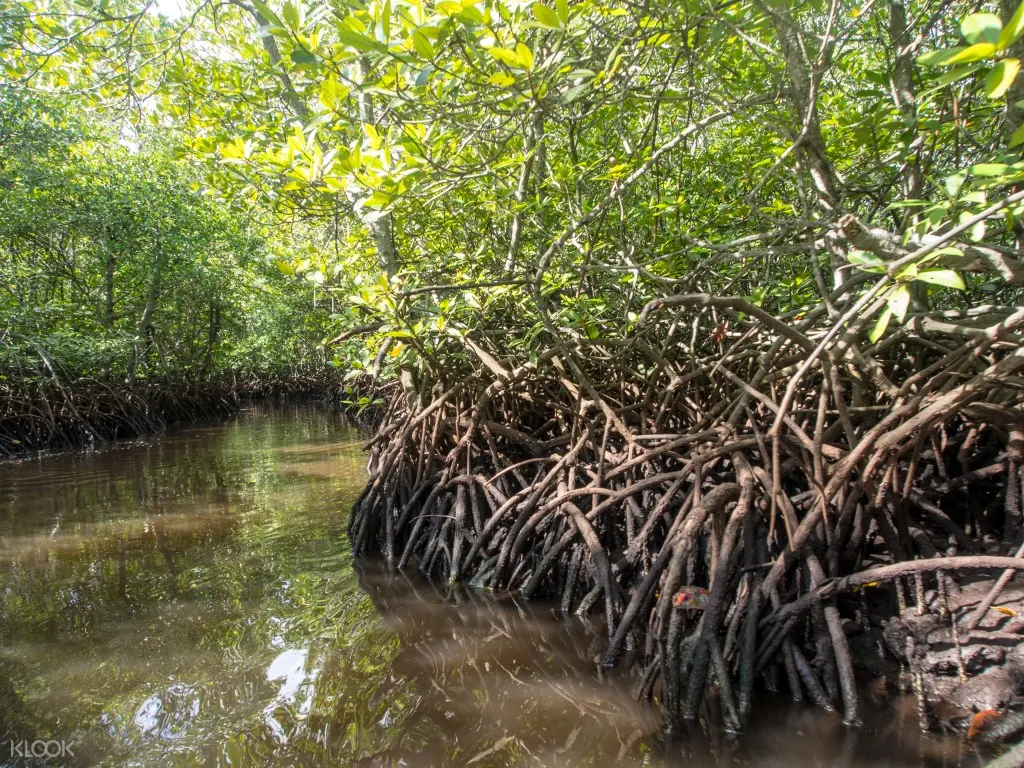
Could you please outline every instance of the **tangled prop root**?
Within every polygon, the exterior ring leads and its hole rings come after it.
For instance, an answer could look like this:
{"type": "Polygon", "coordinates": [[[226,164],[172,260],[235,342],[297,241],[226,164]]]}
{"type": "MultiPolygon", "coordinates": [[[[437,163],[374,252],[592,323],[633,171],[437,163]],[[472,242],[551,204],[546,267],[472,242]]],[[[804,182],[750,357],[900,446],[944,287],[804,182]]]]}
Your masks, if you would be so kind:
{"type": "Polygon", "coordinates": [[[461,380],[396,393],[370,449],[370,481],[352,512],[349,535],[357,553],[381,552],[392,569],[415,563],[426,575],[557,600],[563,611],[584,614],[600,606],[607,624],[606,666],[627,658],[637,668],[641,697],[649,697],[660,679],[667,735],[697,717],[706,693],[714,687],[725,723],[737,729],[750,709],[755,680],[786,680],[792,695],[859,722],[860,704],[841,610],[850,607],[848,593],[868,583],[888,583],[900,610],[921,599],[924,583],[964,569],[1020,568],[1024,561],[1005,555],[1016,550],[1021,530],[1020,470],[1024,454],[1024,414],[1020,409],[1023,309],[993,307],[914,318],[878,344],[857,346],[872,311],[839,322],[822,307],[801,318],[773,317],[743,300],[692,293],[648,303],[628,339],[576,340],[513,368],[479,340],[467,343],[481,363],[461,380]],[[703,612],[673,607],[683,584],[708,590],[703,612]],[[1003,542],[984,551],[983,540],[1003,542]]]}
{"type": "Polygon", "coordinates": [[[240,377],[231,374],[197,382],[151,380],[129,383],[60,376],[51,369],[47,377],[18,375],[4,376],[0,370],[0,457],[8,457],[46,449],[91,446],[112,440],[133,438],[158,432],[173,422],[196,421],[233,411],[242,401],[275,397],[337,400],[339,387],[325,376],[240,377]]]}

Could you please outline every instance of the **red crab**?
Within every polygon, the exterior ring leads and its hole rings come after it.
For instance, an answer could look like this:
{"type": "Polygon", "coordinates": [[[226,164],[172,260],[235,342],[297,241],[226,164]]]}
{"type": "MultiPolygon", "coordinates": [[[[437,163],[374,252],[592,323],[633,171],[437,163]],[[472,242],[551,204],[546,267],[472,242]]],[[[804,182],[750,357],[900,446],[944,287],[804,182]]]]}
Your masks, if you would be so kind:
{"type": "Polygon", "coordinates": [[[680,609],[703,610],[708,600],[708,590],[702,587],[684,586],[675,595],[672,601],[673,607],[680,609]]]}

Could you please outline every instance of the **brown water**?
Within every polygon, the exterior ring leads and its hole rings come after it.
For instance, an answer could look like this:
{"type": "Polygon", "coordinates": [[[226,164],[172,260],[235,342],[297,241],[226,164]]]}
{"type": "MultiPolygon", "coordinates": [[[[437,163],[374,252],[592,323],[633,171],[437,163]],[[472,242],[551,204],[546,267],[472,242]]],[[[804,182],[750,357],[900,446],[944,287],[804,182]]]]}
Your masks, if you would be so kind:
{"type": "Polygon", "coordinates": [[[564,619],[543,605],[524,606],[469,589],[428,585],[414,578],[386,575],[372,563],[353,562],[345,535],[347,510],[365,482],[360,437],[338,414],[308,406],[261,406],[216,424],[94,453],[56,456],[0,465],[0,765],[449,766],[608,766],[615,765],[762,766],[977,765],[977,758],[953,741],[920,740],[912,711],[904,706],[876,711],[868,728],[848,732],[835,718],[763,698],[749,731],[736,743],[709,726],[679,746],[662,746],[658,711],[634,702],[629,678],[602,675],[592,661],[602,648],[602,632],[576,619],[564,619]],[[19,740],[64,740],[74,757],[32,761],[10,756],[19,740]]]}

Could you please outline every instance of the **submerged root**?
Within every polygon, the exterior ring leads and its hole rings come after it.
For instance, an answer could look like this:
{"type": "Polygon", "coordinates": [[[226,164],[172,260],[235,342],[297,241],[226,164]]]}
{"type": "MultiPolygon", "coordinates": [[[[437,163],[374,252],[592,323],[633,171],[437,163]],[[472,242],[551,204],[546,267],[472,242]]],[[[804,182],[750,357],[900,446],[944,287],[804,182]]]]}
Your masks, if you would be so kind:
{"type": "Polygon", "coordinates": [[[697,716],[710,689],[726,723],[738,729],[759,681],[787,680],[792,695],[858,723],[861,707],[847,631],[870,584],[891,611],[929,611],[922,598],[965,570],[1017,570],[1021,527],[1019,374],[1024,367],[1024,350],[1017,338],[1024,311],[999,313],[968,340],[900,333],[864,350],[852,345],[859,321],[846,334],[828,332],[824,310],[810,312],[800,322],[774,318],[740,300],[695,295],[659,300],[646,306],[630,339],[578,341],[517,365],[474,343],[479,365],[463,376],[396,392],[370,449],[370,481],[351,516],[350,538],[357,553],[379,553],[396,569],[415,563],[427,576],[551,599],[567,613],[603,612],[608,636],[601,663],[636,665],[643,698],[660,686],[668,733],[697,716]],[[680,591],[703,589],[699,606],[680,591]],[[723,314],[737,324],[737,332],[724,332],[723,314]]]}

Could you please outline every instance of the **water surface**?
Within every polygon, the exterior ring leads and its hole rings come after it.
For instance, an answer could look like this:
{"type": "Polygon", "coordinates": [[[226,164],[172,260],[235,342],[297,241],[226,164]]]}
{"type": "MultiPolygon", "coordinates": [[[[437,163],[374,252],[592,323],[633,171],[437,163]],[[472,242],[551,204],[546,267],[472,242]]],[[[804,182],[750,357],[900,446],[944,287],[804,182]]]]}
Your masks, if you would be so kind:
{"type": "Polygon", "coordinates": [[[372,562],[353,562],[345,535],[348,510],[365,481],[361,436],[336,413],[311,406],[258,406],[216,424],[91,453],[60,455],[0,465],[0,765],[34,764],[10,757],[10,741],[62,739],[73,749],[75,765],[372,766],[462,766],[761,765],[766,766],[977,765],[977,758],[954,741],[918,738],[912,707],[878,710],[868,728],[851,733],[834,717],[764,699],[746,736],[737,743],[708,726],[684,744],[666,748],[660,743],[660,714],[632,698],[633,681],[620,671],[605,676],[593,662],[605,640],[599,627],[558,616],[553,609],[385,573],[372,562]]]}

